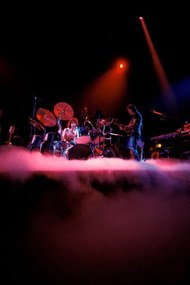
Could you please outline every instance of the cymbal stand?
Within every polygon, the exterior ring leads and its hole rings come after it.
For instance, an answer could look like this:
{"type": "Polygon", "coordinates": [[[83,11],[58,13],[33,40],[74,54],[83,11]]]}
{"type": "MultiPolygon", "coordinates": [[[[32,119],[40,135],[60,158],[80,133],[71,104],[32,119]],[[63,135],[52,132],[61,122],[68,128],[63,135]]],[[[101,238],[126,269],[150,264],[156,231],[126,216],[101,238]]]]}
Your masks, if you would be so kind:
{"type": "MultiPolygon", "coordinates": [[[[91,143],[90,147],[93,155],[93,157],[95,157],[95,153],[96,147],[95,145],[91,143]]],[[[95,132],[96,130],[92,124],[91,122],[92,129],[91,132],[91,136],[93,139],[94,141],[95,136],[95,132]]]]}
{"type": "MultiPolygon", "coordinates": [[[[36,110],[37,100],[37,96],[34,97],[34,102],[32,115],[32,119],[34,119],[35,114],[36,110]]],[[[36,126],[31,125],[30,138],[30,142],[32,139],[33,135],[35,135],[36,128],[34,127],[36,126]]]]}

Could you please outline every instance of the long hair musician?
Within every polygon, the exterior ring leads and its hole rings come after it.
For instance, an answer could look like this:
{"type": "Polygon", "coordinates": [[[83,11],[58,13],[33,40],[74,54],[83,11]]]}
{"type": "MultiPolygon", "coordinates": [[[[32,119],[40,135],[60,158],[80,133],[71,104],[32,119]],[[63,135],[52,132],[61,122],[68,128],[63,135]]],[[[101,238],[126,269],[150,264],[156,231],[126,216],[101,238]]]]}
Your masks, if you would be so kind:
{"type": "Polygon", "coordinates": [[[69,142],[71,145],[75,145],[76,143],[77,137],[78,139],[80,135],[79,124],[78,119],[74,117],[72,118],[68,121],[67,126],[62,132],[61,139],[63,141],[69,142]]]}

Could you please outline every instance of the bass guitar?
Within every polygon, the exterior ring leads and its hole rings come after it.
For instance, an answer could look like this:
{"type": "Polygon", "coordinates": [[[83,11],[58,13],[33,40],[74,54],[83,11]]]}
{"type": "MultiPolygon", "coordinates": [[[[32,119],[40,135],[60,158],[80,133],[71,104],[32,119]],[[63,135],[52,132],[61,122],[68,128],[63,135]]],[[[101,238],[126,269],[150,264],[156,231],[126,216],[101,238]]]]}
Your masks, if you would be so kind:
{"type": "Polygon", "coordinates": [[[127,136],[130,136],[133,130],[133,128],[132,128],[128,125],[126,125],[120,124],[116,122],[113,123],[118,126],[120,130],[124,131],[127,136]]]}

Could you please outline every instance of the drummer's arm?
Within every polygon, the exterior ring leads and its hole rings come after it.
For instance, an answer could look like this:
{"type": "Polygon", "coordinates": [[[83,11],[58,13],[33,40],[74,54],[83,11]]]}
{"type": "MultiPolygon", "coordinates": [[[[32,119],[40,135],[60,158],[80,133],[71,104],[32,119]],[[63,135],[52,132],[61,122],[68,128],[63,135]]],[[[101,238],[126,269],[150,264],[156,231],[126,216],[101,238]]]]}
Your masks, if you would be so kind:
{"type": "Polygon", "coordinates": [[[62,132],[61,139],[62,141],[66,141],[66,136],[65,138],[66,134],[66,133],[68,129],[66,128],[64,128],[62,132]]]}
{"type": "Polygon", "coordinates": [[[79,128],[77,128],[76,133],[76,138],[79,138],[81,135],[79,128]]]}

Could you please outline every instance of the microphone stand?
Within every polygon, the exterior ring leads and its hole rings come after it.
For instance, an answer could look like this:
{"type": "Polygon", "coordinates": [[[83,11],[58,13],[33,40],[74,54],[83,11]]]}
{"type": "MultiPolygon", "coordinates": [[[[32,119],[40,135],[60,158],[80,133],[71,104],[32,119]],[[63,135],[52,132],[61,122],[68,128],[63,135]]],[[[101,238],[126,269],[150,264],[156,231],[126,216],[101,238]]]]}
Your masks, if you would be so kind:
{"type": "MultiPolygon", "coordinates": [[[[35,113],[36,111],[37,97],[36,95],[34,98],[34,103],[32,115],[32,119],[34,119],[35,113]]],[[[32,137],[35,133],[35,128],[32,124],[31,126],[30,137],[30,142],[32,139],[32,137]]]]}

